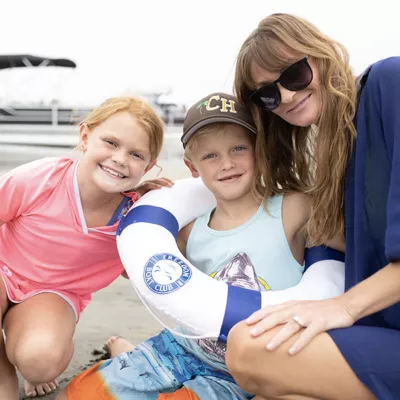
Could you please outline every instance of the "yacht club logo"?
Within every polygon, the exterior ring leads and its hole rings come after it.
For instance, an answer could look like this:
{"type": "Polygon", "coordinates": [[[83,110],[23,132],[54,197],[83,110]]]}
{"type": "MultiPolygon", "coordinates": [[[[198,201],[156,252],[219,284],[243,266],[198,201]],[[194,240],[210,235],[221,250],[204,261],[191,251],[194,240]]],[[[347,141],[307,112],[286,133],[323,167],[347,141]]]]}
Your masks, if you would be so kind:
{"type": "Polygon", "coordinates": [[[166,253],[154,254],[146,263],[144,270],[144,280],[148,288],[155,293],[160,294],[167,294],[175,291],[184,286],[190,279],[192,275],[191,268],[183,261],[179,258],[171,254],[166,253]]]}

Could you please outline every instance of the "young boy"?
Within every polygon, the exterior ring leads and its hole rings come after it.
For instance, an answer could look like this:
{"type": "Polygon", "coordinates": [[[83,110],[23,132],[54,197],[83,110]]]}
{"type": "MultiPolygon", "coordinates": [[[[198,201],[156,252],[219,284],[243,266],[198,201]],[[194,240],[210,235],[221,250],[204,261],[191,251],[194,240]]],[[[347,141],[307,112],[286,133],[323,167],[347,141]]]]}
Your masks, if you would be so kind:
{"type": "MultiPolygon", "coordinates": [[[[194,177],[200,177],[216,198],[216,208],[183,228],[178,237],[178,246],[192,264],[215,279],[222,280],[230,284],[256,290],[280,290],[296,285],[302,277],[305,242],[304,226],[309,215],[309,204],[306,196],[298,193],[273,196],[264,201],[264,192],[255,157],[256,130],[249,110],[241,106],[233,96],[222,93],[214,93],[204,98],[191,107],[185,119],[182,141],[185,151],[185,162],[194,177]]],[[[193,399],[209,400],[248,399],[254,397],[240,389],[228,373],[225,363],[225,345],[213,340],[191,340],[175,336],[166,330],[136,347],[124,339],[115,337],[110,339],[109,345],[113,358],[95,366],[76,377],[57,399],[141,399],[145,400],[162,399],[193,399]]]]}

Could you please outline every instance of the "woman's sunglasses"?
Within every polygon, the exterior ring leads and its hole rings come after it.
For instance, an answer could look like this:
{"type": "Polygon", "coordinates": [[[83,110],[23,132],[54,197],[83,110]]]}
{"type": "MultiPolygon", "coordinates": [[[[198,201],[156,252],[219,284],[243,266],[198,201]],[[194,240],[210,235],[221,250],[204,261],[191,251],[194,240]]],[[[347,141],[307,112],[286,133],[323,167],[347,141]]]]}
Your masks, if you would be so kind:
{"type": "Polygon", "coordinates": [[[289,91],[300,91],[309,86],[313,79],[313,73],[308,61],[308,56],[286,68],[277,80],[270,84],[261,87],[256,90],[250,95],[249,99],[259,107],[265,110],[271,111],[277,108],[281,102],[281,95],[277,83],[281,85],[289,91]]]}

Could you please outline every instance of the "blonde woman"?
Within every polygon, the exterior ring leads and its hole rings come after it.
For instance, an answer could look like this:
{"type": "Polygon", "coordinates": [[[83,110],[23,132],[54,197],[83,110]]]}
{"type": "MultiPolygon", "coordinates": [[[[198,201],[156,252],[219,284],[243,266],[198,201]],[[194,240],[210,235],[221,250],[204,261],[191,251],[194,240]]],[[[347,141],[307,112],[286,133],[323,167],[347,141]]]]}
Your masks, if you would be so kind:
{"type": "Polygon", "coordinates": [[[245,41],[238,55],[235,88],[238,98],[252,108],[258,131],[256,154],[261,163],[261,173],[268,190],[266,195],[296,190],[308,193],[312,200],[312,212],[307,227],[312,246],[336,237],[346,237],[346,293],[329,301],[291,302],[263,309],[235,327],[228,338],[227,365],[237,382],[246,390],[266,399],[400,399],[400,261],[400,135],[400,58],[394,57],[376,62],[357,80],[352,74],[346,49],[305,20],[286,14],[274,14],[263,19],[257,28],[245,41]]]}

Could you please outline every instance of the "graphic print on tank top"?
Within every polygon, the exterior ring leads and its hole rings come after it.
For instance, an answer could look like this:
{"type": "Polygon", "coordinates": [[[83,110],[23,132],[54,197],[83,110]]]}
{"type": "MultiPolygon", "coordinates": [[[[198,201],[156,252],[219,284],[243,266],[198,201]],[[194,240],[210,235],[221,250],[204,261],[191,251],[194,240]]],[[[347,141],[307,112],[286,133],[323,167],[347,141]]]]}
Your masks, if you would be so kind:
{"type": "MultiPolygon", "coordinates": [[[[210,277],[228,284],[252,290],[265,291],[271,290],[267,282],[260,277],[258,277],[254,267],[249,257],[244,253],[238,253],[225,267],[218,272],[210,274],[210,277]]],[[[198,345],[207,353],[224,361],[225,360],[226,344],[220,342],[212,339],[201,339],[197,341],[198,345]]]]}

